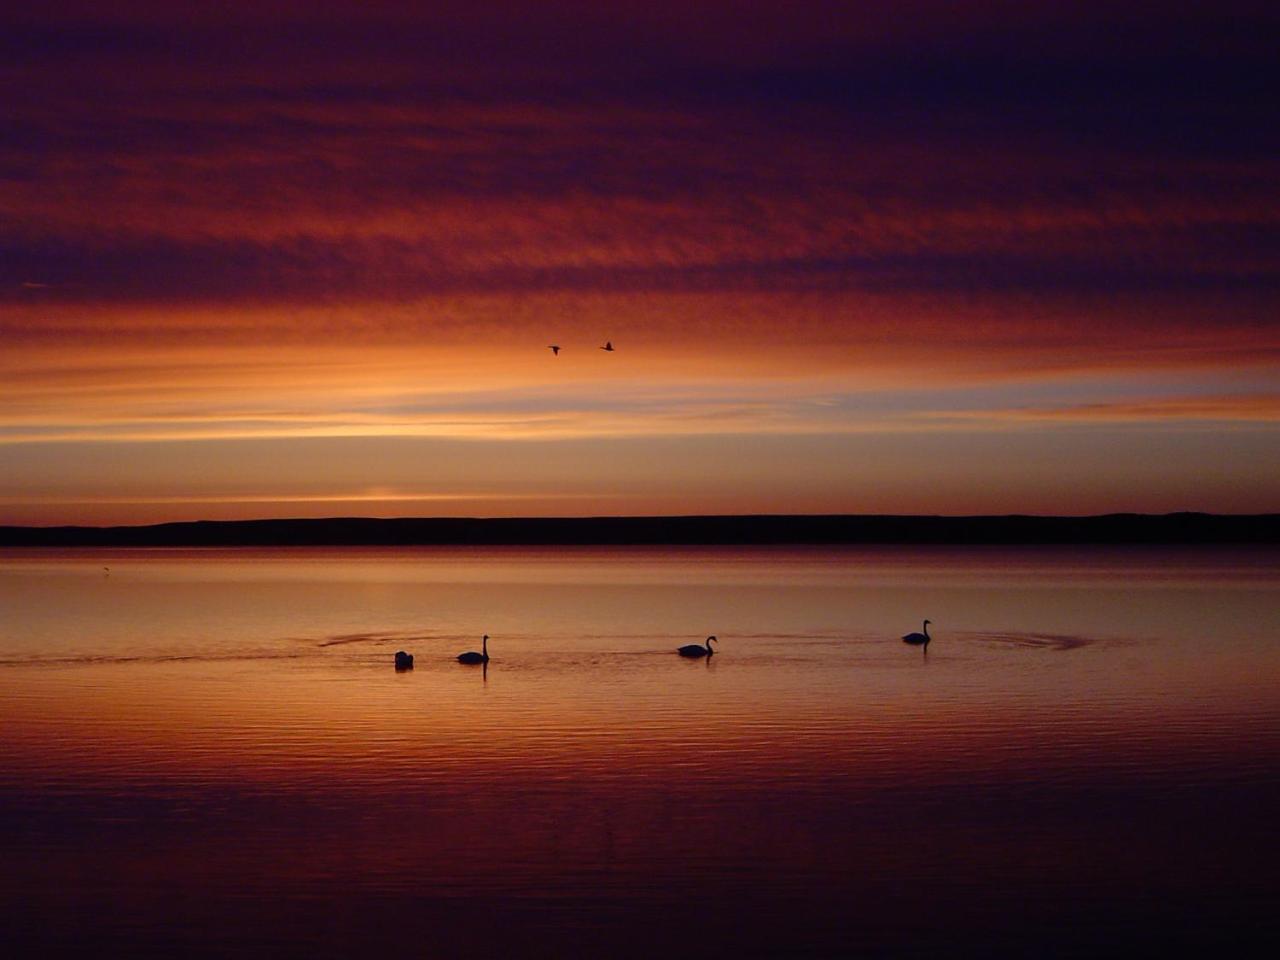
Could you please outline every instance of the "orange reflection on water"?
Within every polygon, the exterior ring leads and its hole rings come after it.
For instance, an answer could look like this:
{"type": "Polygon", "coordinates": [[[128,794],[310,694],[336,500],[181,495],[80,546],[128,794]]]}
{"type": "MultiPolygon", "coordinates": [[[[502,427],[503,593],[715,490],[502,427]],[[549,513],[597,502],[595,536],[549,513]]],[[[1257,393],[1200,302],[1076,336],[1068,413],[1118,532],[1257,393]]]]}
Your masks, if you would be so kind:
{"type": "Polygon", "coordinates": [[[0,567],[0,595],[9,613],[0,640],[0,825],[8,852],[0,889],[23,895],[25,924],[76,910],[98,937],[132,944],[137,931],[204,937],[236,953],[274,943],[410,949],[431,938],[447,952],[516,950],[530,938],[560,948],[602,947],[621,924],[638,954],[715,937],[745,954],[800,943],[827,954],[852,937],[878,941],[906,922],[923,938],[1008,927],[1002,905],[1015,897],[1028,935],[1121,902],[1135,888],[1212,905],[1244,875],[1254,886],[1228,901],[1248,917],[1276,886],[1273,868],[1251,860],[1260,836],[1247,812],[1274,798],[1280,706],[1275,640],[1257,625],[1279,622],[1272,557],[1237,553],[1156,556],[1138,551],[509,550],[182,552],[10,556],[0,567]],[[715,629],[722,651],[708,662],[683,662],[673,649],[715,629]],[[463,898],[480,898],[501,922],[480,930],[452,919],[463,898]],[[928,612],[937,638],[926,655],[896,638],[928,612]],[[454,654],[477,646],[479,624],[492,635],[488,670],[456,664],[454,654]],[[395,673],[391,654],[404,647],[417,655],[414,671],[395,673]],[[688,889],[713,893],[713,904],[685,910],[688,889]],[[920,889],[940,894],[928,917],[918,915],[920,889]],[[259,897],[289,910],[260,910],[259,897]]]}

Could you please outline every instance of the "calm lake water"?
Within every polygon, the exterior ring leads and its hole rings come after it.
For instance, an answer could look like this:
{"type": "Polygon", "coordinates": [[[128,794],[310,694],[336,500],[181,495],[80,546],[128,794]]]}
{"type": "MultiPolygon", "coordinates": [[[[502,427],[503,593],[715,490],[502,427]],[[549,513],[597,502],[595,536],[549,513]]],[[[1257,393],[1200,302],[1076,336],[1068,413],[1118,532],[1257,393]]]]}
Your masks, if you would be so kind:
{"type": "Polygon", "coordinates": [[[28,954],[409,956],[1116,955],[1280,941],[1280,552],[1227,550],[883,548],[863,549],[558,549],[10,551],[0,554],[0,939],[28,954]],[[722,642],[710,661],[682,661],[673,650],[714,633],[722,642]],[[487,670],[453,660],[491,635],[487,670]],[[932,619],[928,655],[897,638],[932,619]],[[392,670],[397,649],[416,654],[413,672],[392,670]]]}

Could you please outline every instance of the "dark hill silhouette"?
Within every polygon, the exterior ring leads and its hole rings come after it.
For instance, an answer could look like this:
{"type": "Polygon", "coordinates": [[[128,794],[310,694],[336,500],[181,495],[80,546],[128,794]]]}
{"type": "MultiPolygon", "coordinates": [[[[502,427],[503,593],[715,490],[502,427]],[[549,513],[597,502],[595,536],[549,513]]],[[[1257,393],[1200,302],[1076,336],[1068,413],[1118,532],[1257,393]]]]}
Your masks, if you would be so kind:
{"type": "Polygon", "coordinates": [[[120,547],[173,546],[402,545],[656,545],[913,544],[1280,544],[1280,514],[1228,515],[1177,513],[1162,515],[1118,514],[1084,517],[1021,516],[914,516],[800,515],[553,518],[353,518],[204,521],[121,527],[0,527],[0,546],[97,546],[120,547]]]}

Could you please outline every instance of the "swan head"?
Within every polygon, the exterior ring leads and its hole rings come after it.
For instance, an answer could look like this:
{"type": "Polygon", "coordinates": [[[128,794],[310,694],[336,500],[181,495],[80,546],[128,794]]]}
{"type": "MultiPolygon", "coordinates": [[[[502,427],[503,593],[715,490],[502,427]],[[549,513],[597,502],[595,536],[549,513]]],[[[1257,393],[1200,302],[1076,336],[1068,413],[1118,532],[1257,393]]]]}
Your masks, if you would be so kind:
{"type": "Polygon", "coordinates": [[[709,644],[714,641],[719,642],[716,636],[712,635],[707,637],[706,643],[709,644]]]}
{"type": "Polygon", "coordinates": [[[924,620],[924,625],[930,625],[933,621],[925,619],[927,620],[924,620]]]}

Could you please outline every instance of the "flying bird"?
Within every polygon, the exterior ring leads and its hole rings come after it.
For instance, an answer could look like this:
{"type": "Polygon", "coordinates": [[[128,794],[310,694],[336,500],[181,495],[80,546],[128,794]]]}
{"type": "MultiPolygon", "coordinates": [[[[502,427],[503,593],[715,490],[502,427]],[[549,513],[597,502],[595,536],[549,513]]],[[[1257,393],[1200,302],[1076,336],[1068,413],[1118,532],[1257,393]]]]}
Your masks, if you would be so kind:
{"type": "Polygon", "coordinates": [[[559,351],[561,349],[559,345],[549,345],[549,349],[554,353],[552,354],[558,356],[559,351]]]}
{"type": "Polygon", "coordinates": [[[601,349],[607,352],[614,352],[614,348],[611,341],[606,341],[606,343],[601,349]]]}
{"type": "Polygon", "coordinates": [[[482,652],[468,651],[457,656],[457,661],[466,664],[487,664],[490,658],[487,652],[487,645],[488,635],[484,635],[482,639],[482,652]]]}
{"type": "Polygon", "coordinates": [[[679,647],[677,651],[680,656],[690,658],[694,658],[709,657],[713,655],[714,651],[711,646],[712,642],[718,642],[714,635],[708,637],[705,646],[698,644],[690,644],[679,647]]]}

